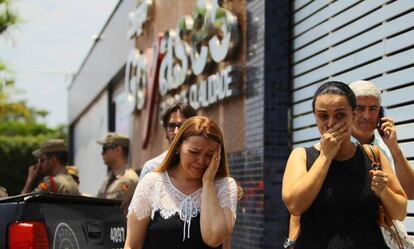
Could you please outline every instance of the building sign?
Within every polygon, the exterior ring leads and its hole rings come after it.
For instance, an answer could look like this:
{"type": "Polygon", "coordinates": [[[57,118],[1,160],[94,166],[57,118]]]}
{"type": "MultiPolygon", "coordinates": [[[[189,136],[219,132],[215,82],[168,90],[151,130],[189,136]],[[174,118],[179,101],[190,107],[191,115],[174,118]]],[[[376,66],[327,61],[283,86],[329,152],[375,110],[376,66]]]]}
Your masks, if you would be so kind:
{"type": "Polygon", "coordinates": [[[138,3],[136,10],[130,13],[128,17],[128,30],[127,32],[128,38],[132,38],[136,36],[139,36],[143,34],[143,28],[144,24],[148,21],[149,14],[152,9],[153,4],[151,0],[140,0],[138,3]]]}
{"type": "MultiPolygon", "coordinates": [[[[145,102],[148,75],[147,70],[147,61],[138,49],[134,48],[129,52],[126,64],[125,81],[125,87],[127,94],[132,101],[131,111],[143,109],[145,102]]],[[[144,25],[146,24],[149,19],[153,4],[152,0],[140,0],[135,11],[131,12],[128,17],[128,29],[127,34],[130,39],[143,34],[144,25]]]]}
{"type": "MultiPolygon", "coordinates": [[[[237,18],[233,13],[219,5],[217,0],[198,0],[192,16],[184,15],[178,21],[175,28],[166,31],[155,41],[152,50],[142,52],[135,48],[131,50],[127,59],[125,78],[126,89],[128,93],[134,100],[133,111],[142,111],[149,104],[153,108],[157,90],[162,97],[160,105],[161,117],[168,107],[177,102],[187,103],[196,109],[212,105],[220,101],[240,93],[240,67],[231,64],[231,59],[236,53],[240,39],[239,24],[237,18]]],[[[136,10],[130,13],[129,18],[128,36],[132,38],[142,35],[145,31],[144,26],[150,18],[150,14],[153,7],[153,2],[149,0],[140,0],[136,10]]],[[[151,109],[150,113],[155,113],[154,109],[151,109]]],[[[144,131],[147,135],[150,131],[144,131]]]]}

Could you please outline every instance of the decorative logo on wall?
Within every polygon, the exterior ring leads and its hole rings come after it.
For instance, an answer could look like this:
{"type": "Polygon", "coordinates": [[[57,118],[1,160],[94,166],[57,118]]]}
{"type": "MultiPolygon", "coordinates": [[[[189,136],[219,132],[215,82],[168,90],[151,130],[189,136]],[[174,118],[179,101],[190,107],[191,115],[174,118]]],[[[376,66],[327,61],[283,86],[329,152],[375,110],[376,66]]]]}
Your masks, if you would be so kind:
{"type": "MultiPolygon", "coordinates": [[[[239,24],[236,16],[226,9],[220,7],[217,0],[198,0],[192,16],[181,16],[175,28],[164,32],[160,44],[157,44],[158,50],[152,50],[152,58],[158,60],[159,68],[151,70],[159,72],[156,76],[159,93],[164,96],[181,87],[184,83],[188,83],[188,79],[193,76],[206,76],[201,80],[197,81],[188,88],[170,98],[165,104],[170,105],[172,101],[178,101],[189,103],[195,108],[206,107],[219,101],[238,94],[240,88],[234,83],[239,82],[237,66],[228,65],[223,69],[210,75],[205,75],[213,65],[227,61],[234,55],[239,43],[240,37],[239,24]]],[[[134,108],[139,111],[143,109],[146,104],[149,73],[149,61],[146,55],[135,48],[130,51],[127,59],[125,80],[126,88],[135,100],[134,108]]],[[[150,13],[153,6],[152,1],[144,0],[139,2],[136,11],[130,13],[129,22],[128,36],[132,38],[143,34],[143,27],[150,18],[150,13]]],[[[163,113],[163,104],[161,104],[161,113],[163,113]]]]}
{"type": "MultiPolygon", "coordinates": [[[[125,79],[125,88],[131,102],[130,113],[139,112],[145,109],[141,117],[144,121],[142,132],[143,133],[142,146],[145,150],[149,142],[154,113],[158,113],[161,118],[168,108],[178,102],[189,104],[196,109],[210,106],[230,97],[238,95],[241,91],[241,71],[239,66],[232,64],[231,60],[236,53],[239,46],[240,34],[238,19],[232,12],[220,6],[217,0],[198,0],[192,15],[185,15],[180,17],[175,27],[159,34],[151,47],[142,52],[135,48],[131,49],[126,62],[125,79]],[[158,104],[157,92],[162,96],[162,102],[158,104]],[[159,105],[159,112],[155,111],[159,105]]],[[[153,11],[154,5],[152,0],[140,0],[136,10],[130,13],[128,24],[128,37],[134,39],[145,34],[145,27],[150,19],[153,11]]]]}

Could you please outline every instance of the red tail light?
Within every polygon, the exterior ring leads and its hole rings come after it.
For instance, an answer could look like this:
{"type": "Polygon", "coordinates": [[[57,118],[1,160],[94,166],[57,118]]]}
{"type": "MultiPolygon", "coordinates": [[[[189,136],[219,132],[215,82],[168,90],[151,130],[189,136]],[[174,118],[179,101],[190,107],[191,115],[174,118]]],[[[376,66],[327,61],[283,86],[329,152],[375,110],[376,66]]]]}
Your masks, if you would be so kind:
{"type": "Polygon", "coordinates": [[[48,236],[46,226],[44,222],[40,221],[34,221],[30,222],[19,222],[9,225],[8,231],[9,245],[9,249],[48,249],[49,247],[48,236]]]}

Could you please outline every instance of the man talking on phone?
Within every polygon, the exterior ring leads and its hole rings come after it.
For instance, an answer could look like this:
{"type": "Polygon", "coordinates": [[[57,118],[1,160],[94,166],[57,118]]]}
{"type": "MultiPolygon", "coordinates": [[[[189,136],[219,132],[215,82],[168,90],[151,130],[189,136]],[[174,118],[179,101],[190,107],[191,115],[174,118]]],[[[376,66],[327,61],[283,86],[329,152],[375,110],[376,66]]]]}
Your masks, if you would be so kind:
{"type": "Polygon", "coordinates": [[[408,199],[413,200],[414,198],[414,169],[410,166],[399,145],[397,139],[397,134],[393,119],[385,115],[384,110],[381,106],[381,91],[374,83],[367,81],[360,80],[351,83],[349,86],[354,92],[357,98],[356,116],[353,123],[352,132],[352,136],[362,144],[376,144],[384,153],[393,164],[396,175],[403,188],[406,193],[408,199]]]}

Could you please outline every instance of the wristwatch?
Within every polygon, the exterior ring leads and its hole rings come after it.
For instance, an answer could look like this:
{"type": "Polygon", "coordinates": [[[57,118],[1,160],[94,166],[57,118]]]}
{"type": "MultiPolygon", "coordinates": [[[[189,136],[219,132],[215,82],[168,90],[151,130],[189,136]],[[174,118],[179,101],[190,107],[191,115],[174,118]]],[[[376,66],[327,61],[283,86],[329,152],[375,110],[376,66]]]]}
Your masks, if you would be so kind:
{"type": "Polygon", "coordinates": [[[292,239],[287,238],[284,243],[284,248],[288,248],[294,245],[295,244],[295,240],[290,240],[292,239]]]}

